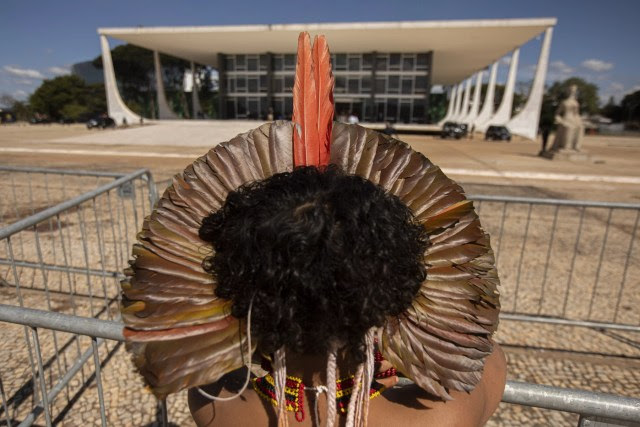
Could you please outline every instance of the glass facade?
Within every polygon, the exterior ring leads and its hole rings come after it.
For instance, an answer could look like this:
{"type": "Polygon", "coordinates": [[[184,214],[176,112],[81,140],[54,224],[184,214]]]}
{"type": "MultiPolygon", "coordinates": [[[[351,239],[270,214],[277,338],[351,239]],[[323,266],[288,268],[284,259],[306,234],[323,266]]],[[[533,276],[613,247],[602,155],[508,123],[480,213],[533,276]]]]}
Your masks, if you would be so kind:
{"type": "MultiPolygon", "coordinates": [[[[334,98],[336,107],[336,119],[343,120],[350,114],[355,114],[362,121],[372,122],[389,121],[399,123],[426,123],[431,76],[431,53],[372,53],[336,53],[331,56],[333,71],[335,78],[334,98]]],[[[296,54],[258,54],[252,55],[221,55],[221,76],[227,84],[222,87],[221,99],[224,104],[224,118],[266,119],[270,112],[275,118],[290,119],[292,112],[292,94],[296,63],[296,54]]]]}

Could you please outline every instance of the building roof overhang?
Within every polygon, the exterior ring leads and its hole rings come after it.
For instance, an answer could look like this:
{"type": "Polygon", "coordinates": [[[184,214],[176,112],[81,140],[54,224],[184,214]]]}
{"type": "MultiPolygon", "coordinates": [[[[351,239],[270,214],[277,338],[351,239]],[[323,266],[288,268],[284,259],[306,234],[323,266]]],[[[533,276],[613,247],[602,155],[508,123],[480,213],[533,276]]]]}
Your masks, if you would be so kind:
{"type": "Polygon", "coordinates": [[[555,18],[536,18],[529,19],[463,20],[394,22],[338,23],[262,25],[175,27],[99,28],[98,33],[139,46],[191,61],[216,67],[219,53],[247,54],[268,52],[279,53],[295,53],[298,33],[307,30],[311,35],[324,34],[332,51],[341,53],[382,52],[419,52],[434,51],[432,84],[455,84],[487,66],[557,23],[555,18]]]}

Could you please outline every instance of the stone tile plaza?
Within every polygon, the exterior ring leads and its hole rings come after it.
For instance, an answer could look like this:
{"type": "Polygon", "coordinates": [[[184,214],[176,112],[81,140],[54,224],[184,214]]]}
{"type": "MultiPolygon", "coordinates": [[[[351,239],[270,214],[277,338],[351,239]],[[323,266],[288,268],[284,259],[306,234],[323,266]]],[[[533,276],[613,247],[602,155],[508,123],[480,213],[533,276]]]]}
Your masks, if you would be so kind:
{"type": "MultiPolygon", "coordinates": [[[[145,385],[125,347],[120,312],[120,281],[132,255],[132,244],[158,199],[185,167],[215,146],[270,120],[291,120],[298,32],[326,35],[332,52],[336,120],[355,114],[362,126],[380,130],[392,122],[397,138],[424,155],[463,187],[490,238],[500,279],[501,323],[494,337],[507,356],[507,389],[488,426],[640,426],[640,132],[581,134],[579,151],[556,146],[549,157],[540,156],[541,110],[547,88],[551,52],[562,22],[554,18],[528,18],[296,24],[136,27],[128,25],[98,28],[108,114],[119,126],[103,130],[89,129],[83,124],[29,124],[23,121],[0,126],[0,245],[0,426],[58,425],[65,426],[195,426],[184,390],[159,403],[145,385]],[[197,89],[187,93],[193,120],[181,119],[168,98],[161,54],[188,61],[192,75],[197,66],[208,66],[218,72],[216,119],[205,117],[197,89]],[[112,48],[122,42],[153,51],[153,68],[149,75],[157,117],[146,117],[128,105],[112,48]],[[514,109],[523,45],[536,41],[536,62],[531,67],[529,87],[521,107],[514,109]],[[513,136],[512,142],[484,140],[488,126],[506,126],[513,136]],[[440,138],[444,123],[464,124],[470,132],[460,139],[440,138]],[[433,95],[437,90],[445,98],[444,116],[433,116],[433,95]],[[499,95],[500,75],[506,77],[499,95]]],[[[572,114],[575,91],[558,109],[559,123],[555,135],[584,132],[578,113],[572,114]]],[[[254,359],[253,373],[262,372],[254,359]]]]}

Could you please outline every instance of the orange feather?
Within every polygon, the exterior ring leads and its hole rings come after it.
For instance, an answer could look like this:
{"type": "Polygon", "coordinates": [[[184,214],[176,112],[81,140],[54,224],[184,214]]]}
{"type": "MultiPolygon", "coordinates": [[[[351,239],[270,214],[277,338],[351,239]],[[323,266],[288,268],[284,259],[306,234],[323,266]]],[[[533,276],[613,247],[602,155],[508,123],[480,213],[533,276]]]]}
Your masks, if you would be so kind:
{"type": "Polygon", "coordinates": [[[318,95],[318,123],[317,123],[319,142],[319,166],[326,165],[329,163],[330,147],[334,110],[333,94],[334,82],[334,78],[331,71],[331,63],[328,45],[324,36],[316,36],[313,43],[314,72],[316,87],[318,95]]]}
{"type": "Polygon", "coordinates": [[[329,161],[329,152],[334,108],[333,103],[333,85],[334,81],[331,71],[330,56],[327,44],[324,36],[316,37],[312,49],[309,34],[304,32],[299,35],[295,84],[293,94],[293,113],[292,120],[294,124],[293,144],[294,166],[302,166],[307,165],[318,166],[327,165],[329,161]]]}

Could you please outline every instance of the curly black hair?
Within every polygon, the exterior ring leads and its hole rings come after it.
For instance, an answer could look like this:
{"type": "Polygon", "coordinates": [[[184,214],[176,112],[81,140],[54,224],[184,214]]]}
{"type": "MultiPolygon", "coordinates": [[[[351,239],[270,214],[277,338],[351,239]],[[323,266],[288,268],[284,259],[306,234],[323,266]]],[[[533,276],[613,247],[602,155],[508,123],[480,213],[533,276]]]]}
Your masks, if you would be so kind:
{"type": "Polygon", "coordinates": [[[287,350],[301,354],[326,353],[332,339],[345,346],[346,354],[359,361],[364,359],[364,334],[370,327],[382,325],[386,316],[399,314],[408,308],[426,275],[423,259],[428,240],[422,226],[417,223],[410,210],[400,200],[364,178],[345,174],[333,165],[321,170],[314,167],[300,167],[290,172],[280,173],[261,181],[249,183],[230,193],[221,209],[204,218],[199,234],[201,239],[212,244],[215,253],[205,260],[203,267],[217,279],[216,296],[232,300],[231,314],[238,318],[246,317],[251,299],[255,295],[252,312],[252,336],[257,340],[260,351],[269,354],[284,345],[287,350]]]}

